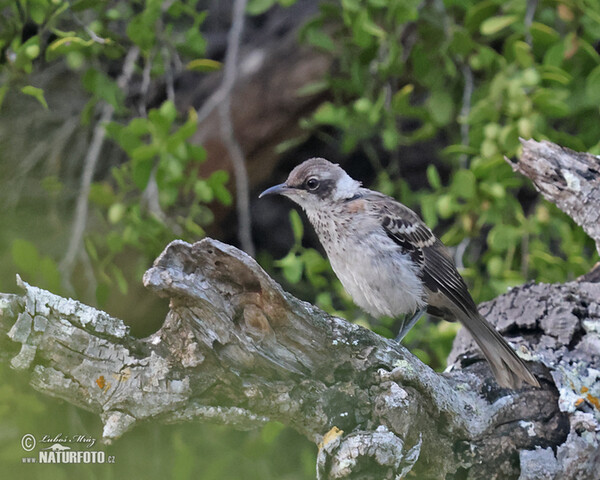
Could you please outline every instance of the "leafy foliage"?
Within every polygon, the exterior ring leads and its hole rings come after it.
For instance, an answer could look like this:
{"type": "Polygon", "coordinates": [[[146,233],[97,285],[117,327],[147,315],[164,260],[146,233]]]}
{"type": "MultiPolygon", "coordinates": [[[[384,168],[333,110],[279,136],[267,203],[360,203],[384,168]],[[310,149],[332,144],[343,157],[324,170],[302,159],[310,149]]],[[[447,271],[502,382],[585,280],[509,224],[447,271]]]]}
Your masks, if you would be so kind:
{"type": "Polygon", "coordinates": [[[232,198],[226,187],[229,177],[226,171],[217,171],[204,180],[198,173],[199,165],[205,158],[205,149],[189,142],[197,127],[197,117],[194,110],[190,110],[187,121],[178,128],[173,128],[177,115],[173,102],[167,100],[157,109],[151,109],[146,117],[136,117],[126,125],[113,122],[106,126],[108,134],[128,155],[130,161],[112,169],[112,180],[94,184],[90,193],[90,200],[104,212],[109,232],[89,236],[86,242],[88,255],[96,265],[101,280],[98,287],[99,298],[106,293],[114,278],[120,291],[125,294],[127,290],[127,281],[114,259],[128,247],[144,254],[141,269],[171,240],[177,237],[191,240],[204,236],[203,226],[213,222],[213,213],[205,204],[216,199],[229,206],[232,198]]]}
{"type": "MultiPolygon", "coordinates": [[[[99,113],[106,106],[110,107],[112,121],[104,126],[109,138],[127,154],[127,161],[112,168],[112,177],[92,185],[89,198],[97,213],[100,227],[89,231],[85,241],[87,254],[95,269],[96,301],[103,305],[113,288],[124,294],[133,277],[138,282],[140,270],[124,271],[115,259],[126,251],[138,251],[138,267],[149,264],[168,241],[176,237],[196,239],[204,235],[204,227],[213,221],[212,211],[206,205],[214,201],[229,205],[232,200],[227,188],[229,177],[226,171],[217,171],[207,178],[199,176],[199,164],[205,160],[205,149],[189,141],[198,128],[195,110],[189,111],[186,119],[178,112],[172,99],[165,100],[159,107],[146,111],[147,91],[151,81],[173,82],[173,72],[187,64],[190,69],[219,69],[221,63],[203,58],[207,44],[200,30],[208,12],[196,9],[196,0],[163,3],[156,0],[105,3],[82,0],[73,3],[61,0],[35,0],[27,2],[1,1],[3,27],[0,31],[0,48],[4,49],[6,62],[0,68],[3,81],[0,93],[0,105],[7,92],[18,92],[33,97],[46,109],[50,108],[40,87],[24,84],[42,58],[49,64],[63,62],[81,79],[81,87],[89,94],[89,101],[81,113],[81,124],[94,124],[99,113]],[[128,94],[129,85],[118,83],[119,64],[121,69],[133,68],[141,80],[141,98],[133,104],[128,94]],[[128,56],[135,49],[139,49],[132,65],[127,66],[128,56]]],[[[42,280],[41,285],[59,291],[58,268],[54,259],[43,257],[48,267],[42,276],[30,276],[42,280]],[[50,274],[52,281],[44,281],[50,274]]],[[[13,247],[13,261],[22,269],[22,241],[13,247]]],[[[34,244],[30,243],[31,259],[41,258],[34,244]]]]}
{"type": "MultiPolygon", "coordinates": [[[[314,87],[330,89],[334,98],[322,104],[304,125],[308,128],[334,127],[340,134],[343,151],[363,150],[379,171],[374,188],[395,197],[419,211],[447,245],[465,247],[463,275],[469,279],[475,299],[484,301],[530,279],[549,282],[565,281],[586,272],[594,262],[595,250],[592,241],[565,215],[544,201],[533,200],[529,181],[514,174],[503,157],[515,157],[520,151],[519,137],[545,139],[579,150],[600,153],[600,127],[598,105],[600,56],[595,46],[600,32],[600,5],[593,2],[507,2],[496,0],[457,2],[450,0],[425,4],[417,1],[346,1],[322,3],[320,15],[304,27],[301,38],[307,43],[336,58],[338,67],[325,82],[314,87]],[[448,146],[442,151],[442,159],[424,159],[429,188],[415,191],[396,174],[403,171],[402,160],[389,162],[399,148],[442,137],[448,146]]],[[[297,247],[279,263],[290,281],[297,281],[306,253],[297,247]]],[[[322,289],[320,278],[313,286],[322,289]]]]}

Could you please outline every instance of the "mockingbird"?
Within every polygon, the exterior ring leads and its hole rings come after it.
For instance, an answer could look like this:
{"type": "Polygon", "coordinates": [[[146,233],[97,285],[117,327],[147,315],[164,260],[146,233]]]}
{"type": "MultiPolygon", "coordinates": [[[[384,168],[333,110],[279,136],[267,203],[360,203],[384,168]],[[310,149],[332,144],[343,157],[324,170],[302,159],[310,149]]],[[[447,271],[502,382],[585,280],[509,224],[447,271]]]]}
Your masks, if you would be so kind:
{"type": "Polygon", "coordinates": [[[284,183],[272,187],[261,193],[260,197],[271,194],[284,195],[302,207],[315,230],[339,279],[356,304],[375,317],[388,316],[413,315],[401,332],[401,336],[413,325],[423,311],[450,321],[459,320],[469,331],[487,358],[497,382],[504,388],[519,388],[523,381],[539,388],[538,381],[504,339],[487,320],[480,315],[463,279],[457,270],[445,246],[412,210],[384,194],[361,187],[361,183],[353,179],[339,166],[321,158],[311,158],[293,169],[284,183]]]}

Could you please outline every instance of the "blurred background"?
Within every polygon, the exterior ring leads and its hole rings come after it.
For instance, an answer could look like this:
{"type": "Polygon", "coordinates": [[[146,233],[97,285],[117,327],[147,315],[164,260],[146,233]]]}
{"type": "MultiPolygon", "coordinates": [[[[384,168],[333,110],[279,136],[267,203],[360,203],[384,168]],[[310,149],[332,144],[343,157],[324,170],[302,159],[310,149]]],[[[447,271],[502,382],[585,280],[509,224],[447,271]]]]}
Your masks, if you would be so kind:
{"type": "MultiPolygon", "coordinates": [[[[125,320],[134,335],[144,337],[161,327],[168,303],[149,294],[141,284],[141,276],[169,241],[178,237],[191,242],[209,236],[236,245],[254,256],[289,292],[326,310],[391,337],[396,331],[394,319],[372,320],[354,306],[332,273],[313,232],[285,198],[256,199],[262,189],[284,180],[293,167],[310,156],[322,156],[338,163],[367,187],[388,193],[417,211],[450,248],[477,301],[484,301],[526,281],[564,282],[586,273],[598,259],[593,244],[569,218],[541,199],[528,181],[512,171],[505,158],[516,159],[520,150],[519,137],[549,140],[573,149],[600,155],[600,4],[595,0],[344,0],[340,1],[250,0],[91,1],[87,0],[0,0],[0,292],[18,292],[14,278],[18,272],[26,282],[95,306],[125,320]]],[[[142,425],[103,450],[117,458],[114,465],[23,465],[20,438],[26,433],[101,436],[101,423],[94,415],[37,393],[5,361],[0,364],[0,467],[6,478],[94,478],[309,479],[315,476],[316,445],[275,421],[258,431],[240,432],[216,425],[142,425]]],[[[422,319],[403,342],[425,362],[442,371],[457,325],[422,319]]]]}

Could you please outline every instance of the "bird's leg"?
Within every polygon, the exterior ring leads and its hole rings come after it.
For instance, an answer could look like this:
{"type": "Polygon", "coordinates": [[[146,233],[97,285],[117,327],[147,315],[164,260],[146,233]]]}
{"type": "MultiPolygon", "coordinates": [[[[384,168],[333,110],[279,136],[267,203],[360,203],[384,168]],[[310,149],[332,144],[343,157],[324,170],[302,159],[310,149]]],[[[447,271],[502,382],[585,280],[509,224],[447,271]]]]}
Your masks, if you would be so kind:
{"type": "Polygon", "coordinates": [[[426,308],[422,308],[415,311],[410,318],[406,314],[403,320],[398,334],[395,339],[396,342],[400,343],[404,337],[408,332],[410,330],[426,311],[426,308]]]}

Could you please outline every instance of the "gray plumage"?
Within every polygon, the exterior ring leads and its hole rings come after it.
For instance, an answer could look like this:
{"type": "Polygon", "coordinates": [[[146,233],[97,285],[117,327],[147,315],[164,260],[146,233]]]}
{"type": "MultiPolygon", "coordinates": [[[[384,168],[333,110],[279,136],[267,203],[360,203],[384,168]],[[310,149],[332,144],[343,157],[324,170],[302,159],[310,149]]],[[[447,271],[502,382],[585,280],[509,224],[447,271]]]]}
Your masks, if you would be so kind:
{"type": "Polygon", "coordinates": [[[463,279],[456,269],[452,259],[444,245],[412,210],[386,195],[364,188],[340,167],[320,158],[306,160],[292,171],[285,183],[267,189],[260,195],[280,194],[288,197],[304,209],[326,252],[335,273],[356,304],[375,317],[408,315],[426,308],[428,313],[451,321],[458,320],[467,328],[485,355],[499,384],[508,388],[519,388],[524,381],[539,388],[539,383],[526,366],[498,332],[480,315],[463,279]]]}

